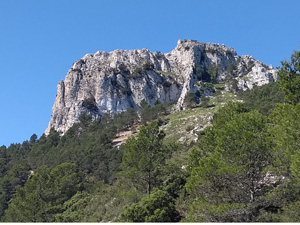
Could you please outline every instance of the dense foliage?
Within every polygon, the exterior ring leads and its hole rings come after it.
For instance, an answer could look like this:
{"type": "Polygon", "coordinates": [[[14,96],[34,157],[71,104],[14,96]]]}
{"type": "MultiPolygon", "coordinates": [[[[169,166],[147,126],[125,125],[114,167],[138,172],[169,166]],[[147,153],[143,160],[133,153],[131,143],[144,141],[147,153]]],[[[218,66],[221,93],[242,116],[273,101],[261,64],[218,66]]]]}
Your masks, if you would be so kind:
{"type": "Polygon", "coordinates": [[[273,163],[273,150],[267,130],[266,122],[266,118],[256,111],[240,113],[233,108],[227,110],[233,110],[231,117],[226,119],[226,123],[215,123],[213,127],[207,131],[205,135],[194,150],[191,159],[190,169],[191,175],[188,181],[187,186],[190,193],[195,196],[197,200],[193,201],[189,221],[204,221],[208,222],[212,221],[223,222],[241,221],[248,222],[252,221],[256,213],[256,206],[261,200],[261,198],[271,187],[268,182],[264,182],[264,178],[271,172],[266,169],[273,163]]]}
{"type": "Polygon", "coordinates": [[[257,110],[261,113],[265,115],[267,115],[268,114],[270,110],[274,108],[276,104],[284,101],[284,94],[279,85],[278,82],[272,82],[271,83],[261,86],[257,86],[252,89],[253,90],[248,90],[239,93],[239,97],[245,102],[245,107],[247,107],[252,110],[256,109],[257,110]]]}
{"type": "Polygon", "coordinates": [[[159,181],[159,176],[161,175],[161,171],[165,165],[166,157],[168,154],[168,149],[163,145],[162,141],[165,135],[163,131],[160,130],[157,122],[151,122],[146,126],[142,126],[137,136],[133,136],[128,139],[124,147],[124,152],[121,167],[124,171],[123,175],[128,177],[137,188],[149,194],[151,193],[152,188],[158,185],[159,181]]]}
{"type": "MultiPolygon", "coordinates": [[[[100,120],[93,121],[91,116],[84,114],[80,117],[80,122],[76,124],[63,136],[52,129],[47,136],[43,135],[39,138],[34,134],[30,137],[30,141],[25,141],[21,144],[13,144],[8,147],[2,146],[0,150],[0,161],[1,165],[0,176],[0,215],[2,221],[31,222],[75,222],[86,221],[93,222],[117,219],[126,205],[136,202],[141,198],[145,192],[149,192],[155,186],[165,186],[171,190],[167,194],[174,194],[171,176],[165,166],[167,165],[166,160],[175,148],[171,146],[165,146],[162,142],[164,134],[158,129],[162,119],[157,120],[161,115],[165,115],[169,109],[167,104],[156,103],[153,107],[144,104],[140,119],[135,110],[131,109],[114,116],[106,115],[100,120]],[[147,179],[148,187],[144,186],[143,180],[134,181],[131,175],[132,170],[125,165],[127,161],[130,165],[130,146],[138,146],[142,149],[144,147],[143,142],[149,138],[150,152],[145,151],[141,162],[145,165],[146,171],[152,175],[147,179]],[[113,140],[118,132],[126,130],[140,122],[147,123],[153,119],[157,121],[141,127],[137,139],[131,138],[125,146],[126,153],[123,158],[123,146],[118,147],[114,144],[113,140]],[[108,206],[99,207],[99,204],[106,205],[117,199],[115,212],[108,206]],[[147,158],[147,154],[153,155],[161,165],[161,169],[156,168],[160,165],[151,159],[147,158]],[[160,146],[162,154],[157,157],[157,146],[160,146]],[[163,179],[171,179],[164,184],[163,179]],[[137,190],[136,187],[145,187],[137,190]],[[147,115],[146,111],[152,113],[147,115]],[[122,158],[123,162],[121,167],[122,158]]],[[[143,179],[143,172],[138,170],[140,165],[136,165],[136,175],[143,179]]],[[[136,159],[136,154],[131,159],[136,159]]]]}
{"type": "MultiPolygon", "coordinates": [[[[299,52],[294,52],[291,62],[282,61],[279,83],[272,83],[240,94],[242,102],[228,102],[213,115],[212,124],[199,134],[198,141],[187,146],[164,141],[165,135],[161,127],[167,123],[166,115],[170,113],[170,105],[157,102],[153,107],[144,101],[138,110],[131,109],[117,115],[105,115],[100,121],[94,120],[87,114],[82,115],[79,121],[62,136],[53,129],[47,136],[43,135],[39,138],[35,134],[21,144],[0,147],[0,217],[3,222],[180,222],[300,222],[300,122],[299,52]],[[120,147],[113,140],[119,132],[127,131],[133,127],[138,127],[138,133],[133,135],[120,147]],[[185,156],[179,160],[177,156],[185,156]]],[[[195,96],[190,94],[187,97],[188,102],[193,102],[195,96]]],[[[211,79],[218,67],[211,69],[211,79]]],[[[85,101],[86,107],[91,107],[91,102],[85,101]]]]}
{"type": "Polygon", "coordinates": [[[299,88],[300,82],[300,51],[295,51],[291,56],[291,60],[290,62],[286,61],[287,60],[282,61],[282,66],[279,71],[279,75],[280,77],[279,82],[281,87],[285,94],[285,100],[291,104],[295,104],[299,102],[300,100],[300,92],[299,88]]]}

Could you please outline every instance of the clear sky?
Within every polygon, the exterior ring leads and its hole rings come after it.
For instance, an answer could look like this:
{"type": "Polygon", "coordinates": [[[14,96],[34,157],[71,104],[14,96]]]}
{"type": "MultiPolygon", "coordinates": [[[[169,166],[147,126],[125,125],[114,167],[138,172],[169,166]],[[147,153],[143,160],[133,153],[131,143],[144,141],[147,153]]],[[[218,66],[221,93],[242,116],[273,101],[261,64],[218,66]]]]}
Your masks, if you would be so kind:
{"type": "Polygon", "coordinates": [[[87,53],[92,53],[98,50],[110,51],[116,49],[148,48],[153,51],[167,52],[174,48],[178,39],[195,39],[199,41],[223,43],[234,48],[238,54],[249,54],[267,64],[279,66],[282,59],[288,59],[293,51],[300,49],[300,0],[144,0],[0,0],[0,139],[0,146],[12,143],[21,143],[35,133],[40,137],[47,125],[51,115],[51,111],[56,95],[56,86],[59,80],[63,79],[74,61],[87,53]]]}

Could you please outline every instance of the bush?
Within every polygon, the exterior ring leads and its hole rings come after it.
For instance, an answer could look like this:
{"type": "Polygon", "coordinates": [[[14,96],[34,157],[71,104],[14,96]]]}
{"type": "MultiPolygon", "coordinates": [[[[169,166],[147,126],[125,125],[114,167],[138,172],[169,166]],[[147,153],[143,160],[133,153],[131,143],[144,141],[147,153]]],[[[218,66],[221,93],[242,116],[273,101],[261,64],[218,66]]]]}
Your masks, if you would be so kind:
{"type": "Polygon", "coordinates": [[[197,102],[196,96],[192,91],[188,91],[188,92],[185,97],[184,102],[185,106],[189,108],[192,108],[196,106],[197,102]]]}
{"type": "Polygon", "coordinates": [[[131,126],[136,122],[137,122],[139,118],[138,117],[136,110],[133,108],[131,108],[118,114],[114,115],[114,123],[118,131],[124,130],[131,126]]]}
{"type": "Polygon", "coordinates": [[[206,69],[206,73],[208,74],[209,80],[210,82],[215,83],[217,80],[218,71],[220,70],[220,65],[212,64],[206,69]]]}
{"type": "Polygon", "coordinates": [[[140,202],[131,205],[124,210],[120,217],[120,222],[178,222],[180,218],[178,213],[175,208],[174,203],[174,199],[165,191],[157,190],[152,193],[142,198],[140,202]]]}
{"type": "Polygon", "coordinates": [[[235,62],[229,62],[226,69],[229,74],[233,76],[236,72],[237,66],[235,62]]]}
{"type": "Polygon", "coordinates": [[[206,108],[210,105],[209,104],[210,98],[208,97],[202,97],[200,101],[200,106],[206,108]]]}
{"type": "Polygon", "coordinates": [[[154,106],[150,106],[144,99],[141,103],[141,122],[144,124],[152,120],[158,119],[160,116],[164,115],[168,115],[171,104],[170,102],[165,102],[161,103],[157,101],[155,105],[154,106]]]}
{"type": "Polygon", "coordinates": [[[238,81],[232,77],[228,80],[228,82],[229,90],[235,93],[238,93],[239,91],[238,85],[238,81]]]}
{"type": "Polygon", "coordinates": [[[186,131],[189,132],[194,129],[194,126],[193,125],[189,125],[186,127],[186,131]]]}
{"type": "Polygon", "coordinates": [[[83,100],[82,105],[84,107],[88,110],[91,111],[98,111],[98,107],[97,107],[95,99],[92,97],[93,98],[88,98],[83,100]]]}

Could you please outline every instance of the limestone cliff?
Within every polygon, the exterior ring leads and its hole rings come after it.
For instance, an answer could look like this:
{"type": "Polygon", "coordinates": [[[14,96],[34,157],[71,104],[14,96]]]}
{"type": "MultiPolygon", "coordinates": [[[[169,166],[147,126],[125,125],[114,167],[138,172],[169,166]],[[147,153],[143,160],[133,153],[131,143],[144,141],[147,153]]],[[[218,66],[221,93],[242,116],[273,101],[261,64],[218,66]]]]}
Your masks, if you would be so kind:
{"type": "Polygon", "coordinates": [[[157,52],[152,52],[147,49],[122,50],[118,49],[110,52],[98,51],[93,54],[87,54],[75,62],[69,70],[64,81],[58,82],[56,99],[52,109],[52,115],[45,133],[49,133],[51,127],[64,134],[77,120],[84,111],[95,118],[99,118],[106,113],[117,113],[132,107],[138,107],[144,98],[151,106],[157,101],[170,101],[177,104],[177,109],[181,109],[184,105],[184,100],[188,91],[202,95],[213,95],[213,89],[207,87],[206,82],[225,83],[228,90],[235,91],[240,89],[245,90],[256,85],[261,85],[277,80],[277,71],[248,55],[239,56],[233,48],[219,44],[198,42],[194,40],[178,40],[177,46],[171,51],[167,53],[157,52]]]}

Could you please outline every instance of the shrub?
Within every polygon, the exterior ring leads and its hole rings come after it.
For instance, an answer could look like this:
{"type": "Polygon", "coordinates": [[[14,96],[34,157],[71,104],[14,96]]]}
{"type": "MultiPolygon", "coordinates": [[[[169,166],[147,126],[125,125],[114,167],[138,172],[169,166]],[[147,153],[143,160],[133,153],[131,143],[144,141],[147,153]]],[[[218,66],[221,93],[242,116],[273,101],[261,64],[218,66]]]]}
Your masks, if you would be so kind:
{"type": "Polygon", "coordinates": [[[120,217],[120,222],[178,222],[180,218],[178,213],[175,208],[174,199],[165,191],[160,190],[156,190],[156,191],[142,198],[140,202],[131,205],[124,210],[120,217]]]}
{"type": "Polygon", "coordinates": [[[98,107],[97,106],[94,98],[92,97],[90,98],[84,99],[82,103],[82,106],[86,108],[87,110],[92,111],[98,111],[98,107]]]}
{"type": "Polygon", "coordinates": [[[200,101],[200,106],[205,108],[209,106],[209,101],[210,101],[209,97],[202,97],[200,101]]]}
{"type": "Polygon", "coordinates": [[[184,103],[186,107],[191,108],[195,107],[197,102],[196,96],[192,91],[188,91],[188,92],[185,97],[184,103]]]}
{"type": "Polygon", "coordinates": [[[236,71],[237,67],[236,63],[234,62],[229,62],[226,69],[227,71],[230,75],[234,75],[236,71]]]}
{"type": "Polygon", "coordinates": [[[186,127],[186,131],[189,132],[192,130],[193,130],[194,126],[193,125],[189,125],[186,127]]]}
{"type": "Polygon", "coordinates": [[[161,103],[157,101],[155,105],[154,106],[150,106],[145,100],[143,100],[140,105],[141,107],[141,120],[143,124],[155,119],[158,119],[160,116],[169,114],[169,111],[171,104],[170,102],[165,102],[161,103]]]}

